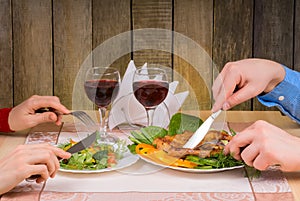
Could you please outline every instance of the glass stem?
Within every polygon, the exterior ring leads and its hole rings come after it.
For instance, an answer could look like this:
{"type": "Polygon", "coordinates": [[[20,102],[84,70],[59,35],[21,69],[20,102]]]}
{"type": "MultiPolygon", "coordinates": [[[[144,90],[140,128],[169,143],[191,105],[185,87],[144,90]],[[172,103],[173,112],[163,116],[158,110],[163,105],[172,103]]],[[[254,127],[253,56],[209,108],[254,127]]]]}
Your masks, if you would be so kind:
{"type": "Polygon", "coordinates": [[[100,134],[102,135],[106,135],[107,131],[108,116],[107,114],[108,112],[106,108],[104,107],[99,107],[98,109],[100,117],[100,134]]]}
{"type": "Polygon", "coordinates": [[[154,109],[148,109],[146,110],[147,112],[148,126],[152,126],[153,122],[154,109]]]}

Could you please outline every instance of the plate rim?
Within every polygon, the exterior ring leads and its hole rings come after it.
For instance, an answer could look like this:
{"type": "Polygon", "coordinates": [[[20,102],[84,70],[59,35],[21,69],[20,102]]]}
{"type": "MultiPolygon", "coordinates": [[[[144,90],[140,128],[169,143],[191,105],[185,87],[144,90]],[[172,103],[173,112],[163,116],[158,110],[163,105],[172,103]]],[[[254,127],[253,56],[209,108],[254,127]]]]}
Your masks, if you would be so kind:
{"type": "Polygon", "coordinates": [[[82,173],[86,174],[95,173],[100,173],[113,171],[128,167],[134,164],[138,161],[139,157],[138,156],[131,153],[129,152],[131,151],[127,151],[124,155],[124,157],[118,161],[117,165],[113,167],[101,169],[95,170],[83,170],[65,169],[60,167],[59,170],[61,172],[74,173],[78,174],[82,173]],[[127,159],[128,160],[129,158],[133,158],[127,163],[122,165],[123,166],[117,166],[121,163],[119,162],[127,159]]]}
{"type": "Polygon", "coordinates": [[[222,168],[208,169],[193,169],[189,168],[177,167],[166,165],[158,163],[155,162],[150,159],[146,158],[139,154],[137,154],[142,160],[149,163],[153,165],[159,166],[161,167],[170,169],[184,172],[193,173],[213,173],[225,171],[237,169],[245,167],[244,166],[244,165],[235,166],[231,167],[222,168]]]}

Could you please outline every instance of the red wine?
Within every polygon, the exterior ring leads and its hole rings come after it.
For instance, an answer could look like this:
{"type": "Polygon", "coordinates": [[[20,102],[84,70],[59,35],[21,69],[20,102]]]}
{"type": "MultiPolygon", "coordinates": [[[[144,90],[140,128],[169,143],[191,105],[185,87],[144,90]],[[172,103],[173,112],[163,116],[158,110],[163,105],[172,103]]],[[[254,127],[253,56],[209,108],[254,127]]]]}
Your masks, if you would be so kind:
{"type": "Polygon", "coordinates": [[[136,98],[146,109],[150,109],[155,107],[161,103],[162,102],[163,102],[167,95],[169,86],[168,82],[155,80],[146,80],[141,81],[138,81],[133,83],[133,88],[134,94],[136,98]]]}
{"type": "Polygon", "coordinates": [[[115,80],[87,80],[84,85],[85,91],[89,99],[93,102],[99,107],[107,107],[117,95],[119,90],[119,82],[115,80]]]}

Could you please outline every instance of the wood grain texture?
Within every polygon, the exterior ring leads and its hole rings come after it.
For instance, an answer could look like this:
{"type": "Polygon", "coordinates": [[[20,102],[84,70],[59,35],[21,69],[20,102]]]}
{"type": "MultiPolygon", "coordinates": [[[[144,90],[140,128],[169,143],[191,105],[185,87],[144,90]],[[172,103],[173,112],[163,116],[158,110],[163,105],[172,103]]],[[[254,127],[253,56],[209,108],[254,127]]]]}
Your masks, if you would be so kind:
{"type": "MultiPolygon", "coordinates": [[[[188,90],[192,91],[184,105],[188,108],[210,109],[212,103],[210,89],[212,83],[215,77],[227,62],[250,57],[266,58],[280,62],[300,72],[300,4],[299,0],[191,0],[56,0],[0,0],[0,86],[2,90],[0,94],[0,107],[9,107],[17,104],[34,94],[45,95],[57,95],[68,108],[80,107],[89,109],[90,102],[86,99],[82,84],[85,72],[91,65],[105,66],[109,65],[118,68],[123,76],[131,56],[135,61],[137,67],[147,63],[158,63],[163,66],[171,67],[175,70],[171,78],[184,82],[178,86],[177,92],[188,90]],[[167,30],[157,35],[153,34],[152,30],[167,30]],[[196,53],[199,47],[203,50],[203,54],[196,53]],[[197,46],[188,45],[189,41],[197,46]],[[206,58],[213,58],[213,63],[206,58]],[[77,102],[74,107],[74,98],[77,102]],[[82,91],[73,92],[78,89],[82,91]]],[[[254,99],[233,108],[233,110],[269,110],[254,99]]]]}
{"type": "MultiPolygon", "coordinates": [[[[253,19],[253,0],[215,0],[214,17],[214,30],[213,53],[213,60],[220,72],[225,64],[230,61],[233,61],[247,58],[252,57],[252,47],[253,39],[252,41],[253,19]]],[[[235,110],[251,110],[251,100],[250,100],[233,108],[235,110]]]]}
{"type": "Polygon", "coordinates": [[[300,72],[300,2],[299,0],[295,0],[295,5],[294,14],[295,18],[294,27],[294,54],[293,52],[294,62],[293,69],[299,72],[300,72]]]}
{"type": "Polygon", "coordinates": [[[112,66],[120,70],[121,75],[123,75],[131,58],[131,41],[130,28],[131,30],[130,21],[130,0],[103,0],[99,1],[95,0],[93,2],[93,55],[93,65],[98,66],[112,66]]]}
{"type": "Polygon", "coordinates": [[[5,107],[12,107],[13,105],[13,77],[12,54],[12,24],[11,5],[11,1],[9,0],[0,0],[0,70],[0,85],[1,89],[0,98],[0,108],[5,107]]]}
{"type": "MultiPolygon", "coordinates": [[[[273,60],[291,67],[293,63],[293,29],[294,1],[292,0],[280,1],[282,0],[256,0],[255,3],[254,35],[254,44],[253,49],[254,57],[259,57],[273,60]]],[[[276,110],[276,108],[267,108],[263,106],[255,99],[253,105],[253,110],[268,110],[272,109],[276,110]]]]}
{"type": "Polygon", "coordinates": [[[196,110],[211,109],[211,98],[210,91],[212,82],[213,68],[211,56],[212,56],[212,41],[213,31],[212,27],[213,21],[213,2],[208,0],[203,1],[193,0],[185,1],[175,0],[174,7],[174,70],[176,73],[174,79],[179,81],[178,91],[182,91],[189,90],[189,95],[181,109],[191,109],[196,110]],[[188,40],[184,37],[190,38],[188,40]]]}
{"type": "Polygon", "coordinates": [[[95,0],[92,3],[92,51],[88,54],[77,75],[74,85],[75,95],[73,92],[73,109],[95,109],[92,103],[85,94],[83,84],[87,70],[92,66],[112,66],[117,68],[122,75],[125,71],[130,60],[131,43],[130,30],[130,0],[125,0],[121,1],[115,0],[103,0],[99,1],[95,0]]]}
{"type": "Polygon", "coordinates": [[[92,0],[53,0],[53,24],[54,46],[54,95],[61,97],[61,102],[68,108],[78,109],[77,106],[73,108],[73,99],[80,103],[80,99],[86,94],[79,94],[76,87],[74,87],[74,83],[81,66],[92,50],[92,0]]]}
{"type": "Polygon", "coordinates": [[[172,45],[172,36],[171,32],[165,31],[159,32],[158,28],[159,29],[163,29],[172,30],[172,0],[132,0],[132,23],[133,30],[144,29],[142,32],[138,31],[133,33],[133,52],[134,50],[133,58],[135,62],[136,66],[141,66],[145,63],[154,64],[158,64],[165,67],[171,67],[172,63],[171,59],[172,45]],[[152,30],[145,31],[148,28],[154,29],[152,30]]]}
{"type": "Polygon", "coordinates": [[[13,0],[13,31],[14,65],[14,104],[18,104],[34,94],[43,95],[53,95],[53,78],[52,57],[53,59],[52,50],[52,9],[51,0],[21,0],[23,1],[13,0]]]}

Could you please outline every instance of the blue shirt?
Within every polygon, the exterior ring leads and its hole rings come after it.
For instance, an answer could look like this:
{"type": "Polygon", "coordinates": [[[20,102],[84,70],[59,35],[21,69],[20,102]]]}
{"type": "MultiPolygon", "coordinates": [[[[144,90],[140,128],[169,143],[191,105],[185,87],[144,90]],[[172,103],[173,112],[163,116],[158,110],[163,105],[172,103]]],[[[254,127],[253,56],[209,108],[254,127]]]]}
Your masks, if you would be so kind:
{"type": "Polygon", "coordinates": [[[300,73],[296,71],[294,71],[284,66],[286,73],[284,80],[280,83],[270,92],[266,94],[257,97],[260,102],[264,105],[268,107],[272,107],[275,106],[280,109],[283,113],[300,124],[300,73]]]}

